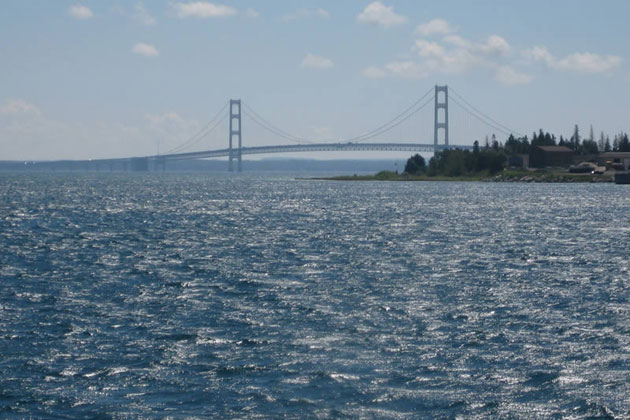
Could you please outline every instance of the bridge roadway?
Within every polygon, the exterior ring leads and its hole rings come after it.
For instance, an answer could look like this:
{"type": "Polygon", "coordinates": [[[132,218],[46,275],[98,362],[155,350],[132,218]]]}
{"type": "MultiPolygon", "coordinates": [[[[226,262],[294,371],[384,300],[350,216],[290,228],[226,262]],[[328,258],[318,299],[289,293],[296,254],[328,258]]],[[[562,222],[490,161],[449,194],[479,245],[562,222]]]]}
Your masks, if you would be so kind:
{"type": "MultiPolygon", "coordinates": [[[[434,144],[418,143],[359,143],[348,142],[344,143],[319,143],[287,145],[244,147],[241,148],[241,155],[280,153],[309,152],[336,152],[359,151],[398,151],[421,152],[434,152],[436,148],[434,144]]],[[[148,156],[149,159],[167,161],[189,159],[198,159],[218,157],[229,157],[231,150],[227,149],[210,150],[194,152],[167,154],[156,156],[148,156]]],[[[457,148],[461,149],[472,150],[473,146],[453,145],[438,145],[437,150],[441,150],[449,148],[457,148]]],[[[238,148],[232,148],[232,154],[233,158],[238,157],[238,148]]]]}
{"type": "MultiPolygon", "coordinates": [[[[28,162],[30,164],[42,169],[74,170],[78,169],[87,170],[115,169],[142,171],[149,170],[150,166],[163,165],[170,161],[224,157],[230,157],[230,148],[222,149],[148,156],[104,159],[76,160],[48,161],[28,162]]],[[[425,143],[361,143],[346,142],[342,143],[320,143],[285,145],[241,147],[241,155],[307,152],[339,152],[362,151],[396,151],[419,152],[433,152],[450,148],[456,148],[468,150],[472,150],[473,146],[455,145],[437,145],[425,143]]],[[[232,159],[238,159],[238,148],[232,148],[232,159]]]]}

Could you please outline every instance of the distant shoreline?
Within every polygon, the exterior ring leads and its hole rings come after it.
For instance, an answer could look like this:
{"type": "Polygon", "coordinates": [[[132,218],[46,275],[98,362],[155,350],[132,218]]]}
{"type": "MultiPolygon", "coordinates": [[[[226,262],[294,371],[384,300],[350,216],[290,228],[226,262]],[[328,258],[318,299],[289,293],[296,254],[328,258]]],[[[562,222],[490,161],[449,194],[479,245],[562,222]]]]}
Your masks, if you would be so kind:
{"type": "Polygon", "coordinates": [[[373,175],[360,175],[324,177],[300,178],[298,179],[340,181],[382,181],[405,182],[429,181],[450,182],[511,182],[534,183],[610,183],[614,182],[614,175],[610,174],[573,174],[562,171],[536,171],[508,170],[501,173],[495,174],[479,173],[466,176],[457,176],[453,177],[445,176],[411,175],[405,173],[399,174],[388,171],[383,171],[373,175]]]}

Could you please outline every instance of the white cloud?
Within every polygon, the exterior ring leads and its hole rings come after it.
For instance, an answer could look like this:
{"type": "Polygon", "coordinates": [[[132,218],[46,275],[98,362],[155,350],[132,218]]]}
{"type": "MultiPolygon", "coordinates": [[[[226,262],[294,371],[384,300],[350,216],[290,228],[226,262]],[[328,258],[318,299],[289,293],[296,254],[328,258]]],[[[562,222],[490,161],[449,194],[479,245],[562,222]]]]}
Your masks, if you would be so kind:
{"type": "Polygon", "coordinates": [[[322,69],[326,69],[331,68],[335,65],[331,59],[323,57],[308,53],[304,58],[301,63],[301,67],[307,68],[322,69]]]}
{"type": "Polygon", "coordinates": [[[534,61],[542,61],[549,64],[555,61],[555,59],[552,55],[547,49],[546,47],[536,46],[532,48],[524,51],[523,54],[525,57],[530,59],[534,61]]]}
{"type": "Polygon", "coordinates": [[[144,43],[138,43],[133,46],[132,51],[133,53],[141,55],[148,57],[155,57],[159,55],[159,53],[156,47],[152,45],[144,43]]]}
{"type": "Polygon", "coordinates": [[[245,16],[249,18],[258,18],[260,15],[260,13],[256,10],[252,8],[247,8],[245,11],[245,16]]]}
{"type": "MultiPolygon", "coordinates": [[[[411,49],[417,58],[405,61],[393,61],[381,67],[369,67],[361,73],[366,77],[374,78],[387,76],[402,78],[426,78],[433,74],[447,73],[454,74],[460,74],[475,69],[490,69],[497,72],[496,79],[502,83],[511,84],[526,83],[528,76],[514,71],[510,72],[508,68],[498,69],[505,65],[505,59],[510,55],[510,46],[505,39],[497,35],[492,35],[483,42],[474,42],[459,35],[451,34],[437,40],[417,39],[411,49]]],[[[425,27],[427,33],[437,33],[437,25],[432,29],[425,27]]]]}
{"type": "Polygon", "coordinates": [[[480,49],[484,54],[493,55],[498,55],[505,56],[510,53],[510,47],[505,39],[497,35],[492,35],[487,39],[486,43],[481,45],[480,49]]]}
{"type": "Polygon", "coordinates": [[[163,114],[145,114],[145,118],[148,120],[151,125],[155,127],[169,125],[174,125],[178,126],[187,124],[186,120],[177,113],[175,112],[168,112],[163,114]]]}
{"type": "Polygon", "coordinates": [[[593,53],[573,53],[561,59],[559,59],[549,52],[547,48],[542,46],[537,46],[523,52],[523,56],[533,61],[539,61],[544,63],[549,67],[558,70],[572,71],[590,74],[603,73],[608,72],[620,66],[623,58],[613,55],[608,55],[604,56],[593,53]]]}
{"type": "Polygon", "coordinates": [[[478,48],[473,43],[468,43],[468,47],[463,47],[449,48],[436,42],[432,42],[424,40],[417,40],[412,49],[423,60],[417,65],[423,69],[423,73],[445,72],[446,73],[461,73],[473,67],[481,65],[485,62],[484,58],[476,52],[478,48]]]}
{"type": "Polygon", "coordinates": [[[407,17],[394,12],[392,6],[386,6],[379,1],[371,2],[357,17],[358,22],[374,24],[387,28],[396,25],[402,24],[407,21],[407,17]]]}
{"type": "Polygon", "coordinates": [[[447,35],[457,31],[456,29],[449,24],[446,20],[438,18],[417,26],[415,32],[423,36],[442,35],[447,35]]]}
{"type": "Polygon", "coordinates": [[[512,67],[508,65],[504,65],[497,68],[495,78],[499,83],[509,86],[520,85],[529,83],[533,80],[532,76],[519,72],[512,67]]]}
{"type": "Polygon", "coordinates": [[[83,5],[77,4],[78,5],[71,6],[68,10],[68,14],[74,18],[80,20],[86,20],[92,18],[94,15],[91,9],[83,5]]]}
{"type": "Polygon", "coordinates": [[[367,78],[378,79],[386,77],[387,73],[384,70],[374,66],[370,66],[362,70],[362,72],[363,76],[367,77],[367,78]]]}
{"type": "Polygon", "coordinates": [[[437,43],[424,40],[417,40],[413,49],[422,57],[443,57],[446,53],[443,47],[437,43]]]}
{"type": "Polygon", "coordinates": [[[412,61],[395,61],[389,63],[385,65],[385,71],[392,76],[400,78],[409,79],[420,79],[428,77],[430,73],[423,65],[412,61]]]}
{"type": "Polygon", "coordinates": [[[175,11],[176,15],[180,18],[187,18],[191,17],[200,18],[209,18],[226,17],[235,15],[239,12],[234,8],[229,6],[200,1],[199,2],[179,3],[174,3],[170,5],[175,11]]]}
{"type": "Polygon", "coordinates": [[[135,20],[136,20],[142,24],[148,26],[154,25],[157,23],[157,19],[148,12],[144,6],[143,2],[140,2],[135,5],[134,10],[133,16],[135,20]]]}
{"type": "Polygon", "coordinates": [[[301,19],[314,17],[319,18],[327,18],[330,16],[328,11],[321,8],[311,9],[300,8],[294,12],[283,15],[281,19],[285,21],[297,20],[301,19]]]}
{"type": "Polygon", "coordinates": [[[501,65],[499,58],[509,55],[510,47],[505,39],[497,35],[490,36],[484,43],[477,43],[466,39],[458,35],[449,35],[443,39],[442,43],[437,41],[417,40],[411,49],[423,60],[420,64],[425,72],[461,73],[476,67],[496,67],[501,65]]]}
{"type": "Polygon", "coordinates": [[[164,151],[181,145],[186,139],[199,130],[200,124],[195,119],[186,119],[176,112],[172,111],[161,114],[153,114],[149,113],[145,114],[145,118],[148,123],[148,130],[153,138],[161,143],[164,151]]]}
{"type": "Polygon", "coordinates": [[[34,105],[22,99],[9,99],[5,104],[0,106],[0,115],[38,115],[42,112],[34,105]]]}

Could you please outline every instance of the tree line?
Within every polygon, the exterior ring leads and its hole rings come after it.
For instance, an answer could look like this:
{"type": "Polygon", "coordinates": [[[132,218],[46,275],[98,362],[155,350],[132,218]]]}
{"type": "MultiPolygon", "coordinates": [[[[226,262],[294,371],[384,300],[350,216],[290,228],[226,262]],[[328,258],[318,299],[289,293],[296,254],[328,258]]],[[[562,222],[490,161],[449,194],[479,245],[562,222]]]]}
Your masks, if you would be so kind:
{"type": "Polygon", "coordinates": [[[630,152],[630,141],[627,133],[622,132],[614,136],[612,141],[602,132],[598,140],[595,140],[592,126],[588,138],[581,138],[578,125],[575,125],[573,135],[565,139],[562,135],[558,138],[554,135],[541,129],[533,134],[531,140],[527,136],[517,137],[511,134],[505,142],[500,142],[493,134],[491,138],[486,137],[484,145],[480,146],[478,141],[474,142],[473,150],[447,149],[436,153],[427,164],[422,156],[417,154],[409,158],[405,166],[404,172],[414,175],[424,174],[430,176],[440,175],[447,176],[461,176],[484,172],[493,174],[502,170],[509,156],[528,154],[536,146],[564,146],[572,150],[578,155],[595,155],[605,152],[630,152]]]}
{"type": "MultiPolygon", "coordinates": [[[[614,136],[612,142],[609,136],[601,132],[598,141],[595,138],[592,126],[588,138],[581,138],[578,125],[575,125],[573,135],[569,138],[565,138],[561,135],[558,139],[553,135],[540,129],[538,133],[534,132],[530,141],[527,136],[517,138],[513,135],[510,135],[504,144],[497,143],[497,146],[502,147],[508,155],[517,154],[528,154],[533,146],[565,146],[572,150],[579,155],[593,155],[605,152],[630,152],[630,141],[627,133],[622,132],[614,136]]],[[[486,146],[490,145],[486,138],[486,146]]]]}

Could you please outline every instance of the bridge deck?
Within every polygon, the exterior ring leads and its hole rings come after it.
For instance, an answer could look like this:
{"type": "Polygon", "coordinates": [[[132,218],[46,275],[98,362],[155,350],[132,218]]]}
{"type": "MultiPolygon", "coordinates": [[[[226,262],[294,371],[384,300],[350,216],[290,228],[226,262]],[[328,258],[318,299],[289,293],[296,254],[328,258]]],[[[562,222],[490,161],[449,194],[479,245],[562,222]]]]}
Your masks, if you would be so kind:
{"type": "MultiPolygon", "coordinates": [[[[311,144],[282,145],[272,146],[241,147],[241,155],[277,153],[312,152],[332,152],[365,151],[397,151],[420,152],[434,152],[436,148],[434,144],[422,143],[315,143],[311,144]]],[[[229,157],[230,151],[226,149],[211,150],[195,152],[171,154],[156,156],[150,156],[149,159],[175,160],[208,158],[217,157],[229,157]]],[[[436,149],[441,150],[448,148],[456,148],[472,150],[472,146],[454,145],[438,145],[436,149]]],[[[232,156],[237,156],[238,148],[232,149],[232,156]]]]}

